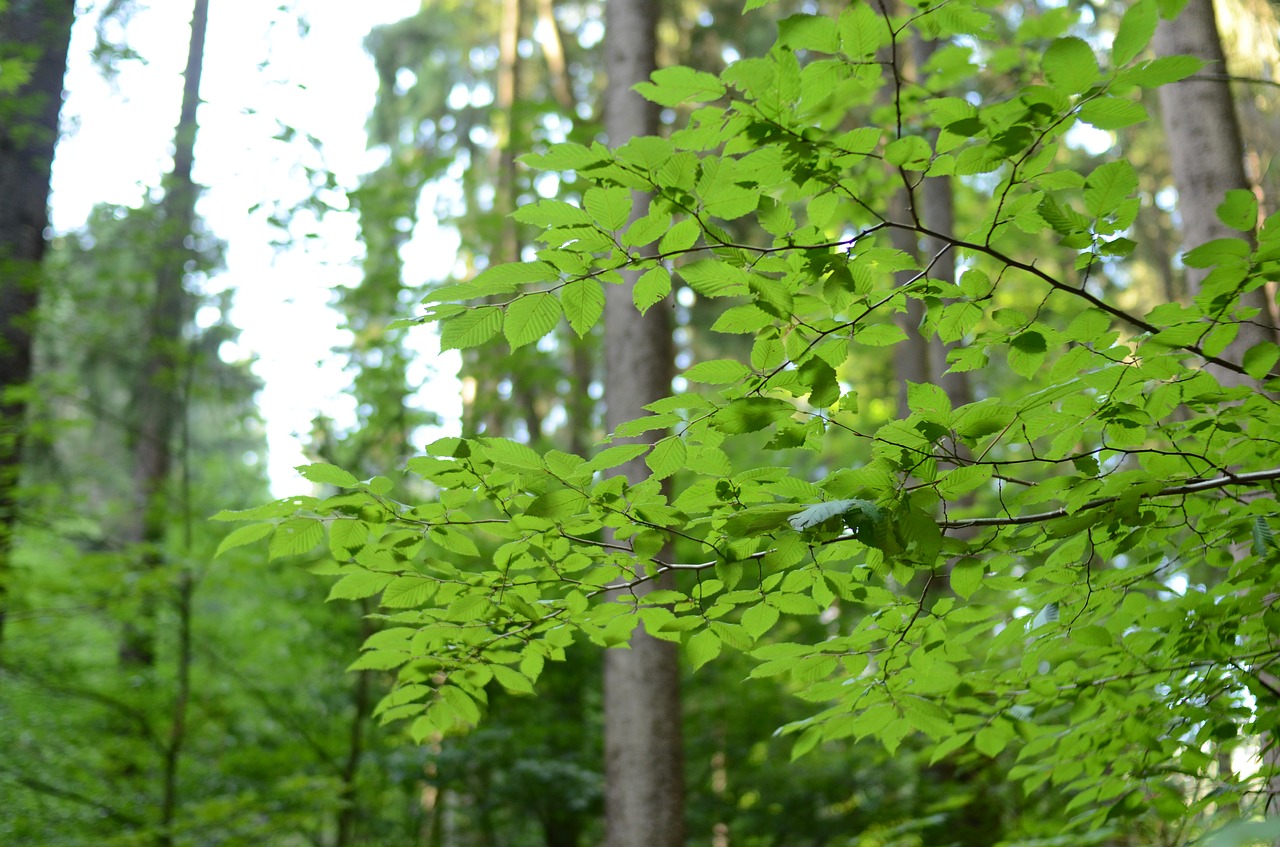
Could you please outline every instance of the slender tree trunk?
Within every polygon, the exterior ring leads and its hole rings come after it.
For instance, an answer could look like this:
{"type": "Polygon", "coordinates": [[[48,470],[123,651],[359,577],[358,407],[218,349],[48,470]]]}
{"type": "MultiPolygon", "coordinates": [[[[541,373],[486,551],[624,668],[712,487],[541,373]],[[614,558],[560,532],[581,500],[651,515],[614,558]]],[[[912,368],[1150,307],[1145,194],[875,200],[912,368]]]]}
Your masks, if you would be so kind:
{"type": "Polygon", "coordinates": [[[548,70],[548,83],[558,104],[568,115],[573,116],[575,103],[571,88],[560,30],[554,14],[554,0],[536,0],[536,12],[539,26],[544,29],[545,37],[539,40],[542,47],[548,70]]]}
{"type": "Polygon", "coordinates": [[[172,710],[170,731],[165,752],[160,834],[157,839],[158,847],[171,847],[174,843],[173,828],[180,803],[180,787],[179,782],[182,751],[186,741],[187,712],[190,700],[192,666],[193,662],[192,631],[194,581],[189,573],[183,573],[178,584],[178,650],[176,674],[176,689],[172,710]]]}
{"type": "MultiPolygon", "coordinates": [[[[1244,148],[1229,82],[1212,0],[1190,0],[1176,19],[1160,21],[1152,43],[1158,56],[1189,54],[1207,61],[1206,75],[1159,88],[1161,116],[1168,142],[1181,219],[1184,250],[1218,238],[1243,238],[1253,247],[1256,243],[1251,234],[1244,235],[1220,222],[1215,211],[1228,190],[1252,188],[1244,169],[1244,148]]],[[[1242,296],[1240,305],[1260,309],[1253,323],[1241,323],[1237,339],[1225,350],[1228,357],[1239,362],[1252,345],[1277,339],[1265,287],[1242,296]]],[[[1270,772],[1264,812],[1272,816],[1280,814],[1280,747],[1274,737],[1264,739],[1264,764],[1270,772]]],[[[1199,293],[1209,269],[1186,268],[1187,287],[1192,297],[1199,293]]],[[[1252,382],[1243,375],[1214,368],[1212,373],[1226,387],[1252,382]]],[[[1232,547],[1237,560],[1249,555],[1242,544],[1232,547]]]]}
{"type": "MultiPolygon", "coordinates": [[[[1216,211],[1228,189],[1251,189],[1244,168],[1244,150],[1229,82],[1214,75],[1225,74],[1225,61],[1211,0],[1190,0],[1177,18],[1160,22],[1152,43],[1158,56],[1189,54],[1207,61],[1206,75],[1159,88],[1161,115],[1169,146],[1181,220],[1184,249],[1190,249],[1217,238],[1241,238],[1253,244],[1253,238],[1228,227],[1218,219],[1216,211]]],[[[1225,354],[1239,362],[1245,351],[1258,342],[1276,340],[1269,305],[1262,288],[1244,295],[1241,305],[1261,310],[1253,323],[1241,323],[1238,337],[1225,354]]],[[[1209,269],[1186,268],[1189,294],[1196,296],[1209,269]]],[[[1240,384],[1248,378],[1228,372],[1216,371],[1217,378],[1226,385],[1240,384]]]]}
{"type": "MultiPolygon", "coordinates": [[[[341,805],[337,817],[337,832],[333,847],[348,847],[356,843],[356,829],[360,816],[357,792],[360,767],[364,754],[364,729],[368,721],[372,705],[372,672],[363,670],[357,673],[352,695],[352,716],[349,731],[347,755],[340,774],[341,805]]],[[[361,645],[375,630],[368,616],[373,610],[367,600],[362,604],[364,615],[361,620],[360,639],[361,645]]]]}
{"type": "Polygon", "coordinates": [[[28,84],[6,95],[0,107],[0,641],[4,633],[10,577],[10,558],[17,508],[17,493],[26,408],[20,389],[31,377],[33,327],[39,295],[39,265],[45,251],[51,167],[57,136],[63,81],[75,4],[70,0],[34,0],[10,5],[0,16],[0,63],[21,56],[35,61],[28,84]]]}
{"type": "MultiPolygon", "coordinates": [[[[164,490],[169,480],[173,459],[173,442],[182,409],[182,328],[189,318],[189,303],[184,285],[185,266],[192,250],[186,244],[192,233],[198,191],[191,177],[197,128],[196,117],[208,14],[208,0],[195,0],[180,117],[175,132],[174,168],[168,179],[161,211],[161,253],[156,272],[143,362],[133,389],[133,467],[134,507],[122,533],[124,541],[137,551],[142,571],[152,570],[162,563],[161,549],[170,517],[164,490]]],[[[126,623],[118,655],[124,665],[151,666],[155,659],[154,615],[152,605],[144,595],[141,614],[126,623]]]]}
{"type": "MultiPolygon", "coordinates": [[[[898,416],[905,419],[910,413],[908,406],[908,383],[929,383],[931,379],[930,366],[931,353],[930,346],[921,331],[921,324],[925,315],[925,307],[922,301],[908,295],[905,300],[906,310],[894,317],[907,339],[893,347],[894,376],[898,391],[898,416]]],[[[887,212],[889,220],[906,224],[912,218],[907,190],[903,187],[897,190],[889,199],[887,212]]],[[[895,227],[889,231],[892,246],[916,258],[919,254],[917,235],[913,230],[895,227]]],[[[901,288],[918,276],[916,271],[907,270],[895,272],[895,283],[901,288]]]]}
{"type": "MultiPolygon", "coordinates": [[[[927,230],[935,235],[920,235],[919,246],[921,263],[929,268],[929,277],[946,284],[956,284],[956,253],[947,240],[955,235],[954,193],[951,176],[925,177],[917,192],[920,221],[927,230]]],[[[972,392],[966,372],[947,373],[947,355],[952,346],[935,337],[929,343],[929,372],[931,381],[944,389],[954,409],[972,402],[972,392]]],[[[917,32],[911,41],[917,73],[923,77],[923,70],[938,47],[940,42],[925,39],[917,32]]],[[[940,131],[934,129],[929,132],[930,145],[936,147],[940,131]]]]}
{"type": "MultiPolygon", "coordinates": [[[[676,847],[684,843],[683,762],[677,645],[653,638],[640,627],[632,635],[629,649],[607,649],[604,662],[606,844],[610,847],[676,847]]],[[[605,314],[606,428],[611,430],[623,422],[644,415],[643,405],[670,394],[673,369],[671,305],[658,304],[641,317],[633,306],[631,291],[637,275],[629,274],[625,285],[607,286],[605,314]]],[[[657,0],[608,0],[606,7],[606,65],[608,77],[604,121],[609,143],[615,147],[638,135],[657,134],[657,108],[630,90],[635,83],[649,78],[656,65],[657,0]]],[[[635,461],[622,468],[630,482],[637,483],[648,475],[644,461],[635,461]]],[[[642,214],[646,203],[638,195],[634,215],[642,214]]]]}
{"type": "MultiPolygon", "coordinates": [[[[910,413],[908,402],[908,383],[924,384],[931,381],[929,344],[921,332],[921,325],[926,313],[924,302],[908,295],[905,299],[905,311],[895,315],[895,321],[906,337],[905,341],[894,346],[892,356],[894,381],[897,387],[897,412],[899,418],[906,418],[910,413]]],[[[919,260],[920,252],[917,232],[907,227],[918,217],[918,210],[912,207],[913,201],[919,203],[920,188],[916,188],[913,196],[907,185],[909,175],[901,169],[886,165],[889,183],[898,185],[886,201],[887,219],[901,225],[890,228],[889,237],[891,246],[919,260]]],[[[895,71],[888,86],[881,90],[878,97],[883,105],[894,109],[901,82],[914,75],[915,67],[911,53],[911,43],[903,41],[892,50],[888,48],[881,49],[880,60],[893,66],[895,71]]],[[[918,272],[906,270],[895,272],[895,283],[900,289],[916,278],[918,272]]],[[[881,0],[882,11],[886,14],[898,11],[898,0],[881,0]]]]}
{"type": "Polygon", "coordinates": [[[499,54],[496,84],[494,121],[497,138],[495,153],[497,158],[497,180],[495,209],[503,218],[499,248],[491,264],[519,261],[520,246],[516,224],[509,217],[516,207],[516,152],[514,145],[515,111],[520,84],[520,59],[518,47],[522,18],[522,0],[501,0],[502,10],[498,40],[499,54]]]}

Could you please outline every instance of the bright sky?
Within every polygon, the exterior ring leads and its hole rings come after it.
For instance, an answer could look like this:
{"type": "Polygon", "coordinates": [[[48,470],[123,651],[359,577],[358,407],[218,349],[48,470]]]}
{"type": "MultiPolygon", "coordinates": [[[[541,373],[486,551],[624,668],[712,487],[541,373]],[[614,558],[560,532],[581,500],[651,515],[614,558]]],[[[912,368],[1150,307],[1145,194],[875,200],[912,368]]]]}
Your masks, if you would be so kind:
{"type": "MultiPolygon", "coordinates": [[[[230,321],[243,330],[238,349],[223,350],[226,358],[258,357],[254,369],[266,384],[258,400],[266,422],[273,492],[282,497],[311,488],[291,468],[306,461],[301,440],[318,410],[346,426],[354,422],[354,401],[342,393],[350,379],[330,350],[343,342],[338,316],[329,306],[334,286],[357,284],[361,254],[354,214],[330,214],[322,221],[295,221],[295,233],[316,232],[308,246],[281,251],[270,244],[281,235],[266,222],[273,203],[297,200],[307,191],[301,165],[331,169],[344,189],[380,163],[380,154],[366,150],[365,121],[375,99],[376,75],[361,42],[373,26],[412,15],[420,0],[372,0],[364,3],[294,0],[312,28],[302,37],[294,19],[263,0],[213,0],[211,7],[203,75],[194,179],[208,188],[197,208],[217,236],[228,242],[227,271],[210,281],[211,289],[236,291],[230,321]],[[301,143],[288,144],[274,139],[283,124],[321,140],[323,159],[301,143]]],[[[179,110],[192,2],[145,1],[127,27],[127,42],[146,62],[125,62],[113,84],[104,81],[90,60],[96,15],[82,14],[73,33],[63,117],[66,132],[54,163],[52,211],[54,229],[63,233],[80,227],[95,203],[136,205],[172,166],[172,137],[179,110]]],[[[455,357],[442,358],[428,329],[410,335],[423,352],[419,379],[430,375],[432,384],[419,400],[450,422],[460,417],[455,357]]],[[[415,231],[416,248],[406,254],[406,277],[413,282],[442,277],[452,268],[451,238],[428,220],[415,231]]],[[[341,208],[346,202],[340,195],[330,201],[341,208]]]]}

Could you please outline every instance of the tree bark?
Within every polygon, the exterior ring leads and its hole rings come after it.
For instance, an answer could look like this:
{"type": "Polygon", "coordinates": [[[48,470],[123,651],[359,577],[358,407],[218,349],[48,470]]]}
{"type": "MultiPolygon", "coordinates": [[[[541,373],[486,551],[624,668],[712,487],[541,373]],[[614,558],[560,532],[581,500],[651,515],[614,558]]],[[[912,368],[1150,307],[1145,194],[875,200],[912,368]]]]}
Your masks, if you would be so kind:
{"type": "Polygon", "coordinates": [[[178,633],[178,652],[176,672],[176,691],[172,707],[169,737],[165,746],[160,831],[157,840],[158,847],[171,847],[174,843],[174,825],[180,805],[180,770],[182,753],[186,740],[187,718],[191,692],[191,676],[193,663],[192,632],[194,581],[190,573],[184,573],[180,578],[177,597],[178,633]]]}
{"type": "MultiPolygon", "coordinates": [[[[1256,239],[1224,225],[1215,212],[1228,190],[1252,188],[1244,167],[1244,150],[1212,0],[1190,0],[1176,19],[1160,21],[1152,43],[1157,56],[1191,55],[1207,61],[1203,75],[1159,88],[1161,116],[1169,147],[1181,219],[1184,251],[1218,238],[1241,238],[1256,247],[1256,239]]],[[[1265,287],[1243,294],[1240,305],[1260,310],[1253,323],[1241,322],[1238,336],[1225,352],[1225,357],[1241,362],[1246,351],[1257,343],[1277,340],[1265,287]]],[[[1265,769],[1270,771],[1263,813],[1272,816],[1280,814],[1280,746],[1274,736],[1263,740],[1265,769]]],[[[1226,387],[1251,384],[1249,377],[1217,368],[1210,368],[1217,380],[1226,387]]],[[[1197,295],[1210,269],[1185,268],[1189,295],[1197,295]]],[[[1238,559],[1248,555],[1243,545],[1233,545],[1233,555],[1238,559]]]]}
{"type": "MultiPolygon", "coordinates": [[[[1215,214],[1227,190],[1251,188],[1244,169],[1244,150],[1229,82],[1220,76],[1227,72],[1211,0],[1190,0],[1177,19],[1160,21],[1152,43],[1158,56],[1191,55],[1207,61],[1204,75],[1159,88],[1161,115],[1169,147],[1181,221],[1184,251],[1218,238],[1241,238],[1253,245],[1254,239],[1224,225],[1215,214]]],[[[1240,305],[1261,310],[1253,323],[1241,323],[1238,337],[1227,350],[1225,356],[1239,362],[1247,349],[1260,342],[1276,340],[1269,306],[1263,288],[1244,294],[1240,305]]],[[[1198,294],[1209,269],[1186,268],[1187,288],[1193,297],[1198,294]]],[[[1246,377],[1215,369],[1218,380],[1228,386],[1248,381],[1246,377]]]]}
{"type": "MultiPolygon", "coordinates": [[[[897,314],[894,319],[906,335],[906,339],[893,347],[893,365],[898,394],[897,401],[898,417],[904,419],[911,413],[908,404],[908,383],[924,384],[931,381],[930,365],[931,361],[930,345],[921,332],[921,324],[925,316],[924,302],[908,295],[905,299],[905,311],[897,314]]],[[[887,203],[888,220],[906,224],[912,217],[906,186],[895,191],[887,203]]],[[[917,233],[909,229],[894,227],[888,232],[893,247],[916,258],[919,257],[917,233]]],[[[917,272],[909,270],[895,272],[895,282],[899,288],[904,287],[917,276],[917,272]]]]}
{"type": "MultiPolygon", "coordinates": [[[[683,757],[677,644],[655,639],[639,626],[630,639],[630,649],[608,649],[604,661],[606,844],[610,847],[677,847],[683,843],[683,757]]],[[[670,394],[673,374],[672,309],[670,302],[657,304],[641,317],[633,306],[632,291],[637,275],[632,272],[623,285],[607,286],[605,312],[606,428],[611,430],[625,421],[645,415],[644,405],[670,394]]],[[[606,64],[608,80],[605,96],[604,123],[609,143],[615,147],[635,136],[658,133],[658,109],[630,90],[635,83],[648,79],[656,65],[656,25],[659,7],[656,0],[608,0],[606,7],[606,64]]],[[[641,459],[622,467],[630,483],[639,483],[649,472],[641,459]]],[[[643,213],[644,197],[637,195],[633,217],[643,213]]]]}
{"type": "MultiPolygon", "coordinates": [[[[955,251],[946,240],[955,236],[954,190],[950,176],[925,177],[916,193],[920,204],[919,217],[923,226],[935,235],[921,235],[919,246],[921,264],[929,268],[929,277],[946,284],[955,284],[957,278],[955,251]]],[[[936,337],[929,342],[929,373],[932,381],[944,389],[953,409],[973,402],[972,391],[966,372],[948,373],[947,354],[953,346],[936,337]]],[[[925,39],[917,32],[912,39],[912,49],[918,74],[923,82],[924,69],[940,42],[925,39]]],[[[940,131],[934,129],[929,132],[930,145],[936,148],[940,131]]]]}
{"type": "MultiPolygon", "coordinates": [[[[182,411],[183,327],[189,318],[190,305],[184,285],[185,268],[191,253],[187,243],[192,234],[198,190],[192,179],[201,72],[208,15],[208,0],[195,0],[180,116],[175,132],[174,169],[167,180],[166,193],[161,205],[161,254],[156,273],[143,361],[133,388],[133,493],[135,499],[130,519],[122,529],[123,541],[137,551],[142,572],[152,570],[162,563],[161,551],[170,514],[164,494],[173,462],[173,442],[182,411]]],[[[141,614],[125,624],[118,653],[123,665],[151,666],[155,659],[154,615],[144,595],[141,614]]]]}
{"type": "MultiPolygon", "coordinates": [[[[336,820],[336,834],[332,847],[349,847],[357,843],[357,828],[361,818],[358,794],[360,769],[365,753],[365,730],[373,704],[373,680],[371,671],[362,670],[357,672],[351,695],[352,716],[348,731],[347,754],[340,771],[340,806],[336,820]]],[[[367,600],[362,603],[360,638],[361,645],[375,631],[370,616],[372,612],[371,604],[367,600]]]]}
{"type": "Polygon", "coordinates": [[[0,63],[20,56],[34,60],[27,84],[6,95],[0,107],[0,638],[2,642],[7,608],[13,532],[16,521],[17,497],[26,404],[19,390],[31,377],[33,329],[39,294],[39,265],[45,251],[52,160],[57,137],[65,69],[74,9],[73,0],[36,0],[12,5],[0,15],[0,63]]]}

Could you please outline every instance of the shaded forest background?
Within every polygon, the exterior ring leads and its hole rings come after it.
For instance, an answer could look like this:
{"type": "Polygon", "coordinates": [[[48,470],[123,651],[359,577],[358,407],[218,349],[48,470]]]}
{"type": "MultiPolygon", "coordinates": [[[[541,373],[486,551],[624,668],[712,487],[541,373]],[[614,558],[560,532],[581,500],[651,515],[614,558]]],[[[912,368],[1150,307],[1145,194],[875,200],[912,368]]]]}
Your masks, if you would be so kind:
{"type": "MultiPolygon", "coordinates": [[[[342,569],[329,551],[274,538],[271,564],[258,546],[237,546],[214,557],[227,531],[208,516],[271,499],[253,363],[233,357],[230,293],[208,294],[228,244],[199,217],[200,96],[206,19],[219,4],[195,1],[189,48],[170,167],[137,205],[97,207],[81,229],[43,237],[47,188],[16,178],[22,163],[52,162],[71,3],[0,1],[0,205],[0,266],[4,332],[0,462],[0,843],[20,845],[592,845],[606,838],[603,649],[579,642],[541,672],[536,696],[493,683],[483,722],[469,733],[412,743],[402,725],[379,720],[394,674],[350,664],[382,624],[374,600],[324,602],[342,569]]],[[[532,255],[538,229],[517,211],[541,199],[581,199],[583,187],[529,167],[520,156],[599,139],[619,98],[605,96],[605,5],[565,0],[434,1],[409,18],[374,29],[363,41],[380,80],[367,138],[382,162],[347,193],[322,166],[304,166],[312,192],[297,203],[266,196],[288,241],[294,217],[355,213],[363,246],[360,283],[331,294],[350,342],[333,351],[349,373],[356,420],[317,415],[307,445],[310,460],[345,468],[398,497],[428,499],[436,492],[394,472],[444,430],[584,455],[622,421],[605,417],[605,340],[599,328],[581,335],[563,324],[536,344],[463,352],[461,421],[443,421],[431,409],[415,327],[389,329],[438,284],[406,277],[403,254],[426,219],[456,232],[457,254],[439,260],[453,282],[532,255]]],[[[791,695],[802,679],[754,674],[750,658],[728,652],[697,670],[680,665],[680,712],[663,716],[684,743],[683,820],[690,845],[1187,845],[1221,823],[1262,816],[1265,788],[1249,801],[1215,802],[1213,784],[1188,774],[1176,793],[1146,797],[1085,831],[1072,830],[1071,776],[1023,784],[1015,747],[989,743],[945,759],[917,732],[888,747],[876,738],[830,740],[799,756],[777,729],[812,713],[812,704],[791,695]]],[[[1060,154],[1082,175],[1120,155],[1137,169],[1141,205],[1126,228],[1135,243],[1124,273],[1100,274],[1100,286],[1135,313],[1190,296],[1170,147],[1159,120],[1068,135],[1060,154]]],[[[1276,211],[1277,23],[1275,6],[1258,0],[1224,0],[1216,6],[1241,136],[1240,156],[1259,220],[1276,211]]],[[[718,74],[739,58],[766,54],[788,15],[839,12],[843,4],[782,1],[743,15],[740,2],[667,1],[656,6],[656,62],[718,74]]],[[[865,354],[845,367],[858,383],[857,421],[869,429],[910,413],[907,383],[939,385],[955,405],[1000,395],[1020,371],[1014,360],[946,373],[948,351],[939,345],[865,354]]],[[[1003,41],[1024,47],[1070,33],[1095,46],[1113,42],[1125,4],[1024,2],[983,5],[1003,41]]],[[[718,313],[679,282],[670,297],[674,365],[752,356],[752,336],[712,332],[718,313]]],[[[1016,53],[986,52],[979,72],[947,67],[946,45],[918,43],[900,60],[906,74],[928,66],[974,103],[1027,82],[1016,53]]],[[[95,58],[104,72],[131,61],[128,0],[112,0],[93,11],[105,25],[95,58]]],[[[986,184],[954,179],[950,232],[978,225],[986,184]]],[[[1232,746],[1203,753],[1223,772],[1257,766],[1265,738],[1233,738],[1232,746]]],[[[769,640],[822,639],[832,618],[783,618],[769,640]]],[[[800,477],[859,450],[838,442],[788,470],[800,477]]],[[[688,107],[653,110],[664,132],[688,120],[688,107]]],[[[735,443],[735,466],[755,468],[760,444],[735,443]]],[[[1164,576],[1171,591],[1201,579],[1190,568],[1164,576]]],[[[1036,310],[1036,294],[1015,292],[1006,307],[1036,310]]],[[[1148,90],[1140,102],[1155,117],[1167,106],[1148,90]]],[[[466,557],[467,540],[432,537],[466,557]]],[[[909,244],[901,249],[932,256],[936,246],[909,244]]],[[[745,220],[735,238],[757,238],[745,220]]],[[[304,25],[307,6],[286,9],[304,25]]]]}

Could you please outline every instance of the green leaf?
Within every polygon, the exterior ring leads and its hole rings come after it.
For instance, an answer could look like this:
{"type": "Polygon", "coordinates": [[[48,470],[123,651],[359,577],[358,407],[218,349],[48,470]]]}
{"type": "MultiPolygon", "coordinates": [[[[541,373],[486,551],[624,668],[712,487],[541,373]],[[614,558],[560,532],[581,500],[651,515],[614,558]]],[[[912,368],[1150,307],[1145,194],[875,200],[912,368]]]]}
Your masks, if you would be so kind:
{"type": "Polygon", "coordinates": [[[910,170],[925,170],[929,165],[933,151],[926,140],[918,136],[907,136],[891,142],[885,147],[885,160],[892,164],[910,170]]]}
{"type": "Polygon", "coordinates": [[[557,520],[578,515],[586,511],[589,501],[587,497],[582,492],[572,489],[558,489],[538,496],[526,509],[526,514],[557,520]]]}
{"type": "Polygon", "coordinates": [[[1138,0],[1124,14],[1119,25],[1112,47],[1112,58],[1113,66],[1119,68],[1129,63],[1149,44],[1155,31],[1158,20],[1158,8],[1154,0],[1138,0]]]}
{"type": "Polygon", "coordinates": [[[989,757],[994,757],[1000,754],[1011,739],[1012,735],[1010,731],[997,723],[996,725],[988,726],[978,731],[974,738],[974,746],[982,754],[989,757]]]}
{"type": "Polygon", "coordinates": [[[603,313],[605,297],[601,284],[596,279],[583,279],[567,284],[561,291],[561,302],[563,310],[573,330],[580,338],[585,336],[599,320],[603,313]]]}
{"type": "Polygon", "coordinates": [[[545,465],[540,455],[527,445],[505,438],[495,437],[481,439],[487,450],[487,456],[495,462],[524,469],[542,470],[545,465]]]}
{"type": "Polygon", "coordinates": [[[816,357],[804,363],[799,370],[799,377],[802,384],[810,389],[808,401],[811,406],[820,409],[828,408],[841,398],[841,390],[835,369],[825,361],[816,357]]]}
{"type": "Polygon", "coordinates": [[[530,262],[501,264],[488,268],[469,281],[440,287],[428,295],[426,302],[439,302],[471,299],[516,292],[523,284],[559,281],[559,272],[545,261],[530,262]]]}
{"type": "Polygon", "coordinates": [[[503,328],[505,336],[513,349],[539,340],[553,329],[560,319],[562,312],[560,301],[552,294],[546,291],[520,297],[508,306],[503,328]]]}
{"type": "Polygon", "coordinates": [[[991,465],[972,465],[956,468],[946,473],[935,486],[937,493],[946,500],[954,500],[981,486],[991,478],[992,470],[991,465]]]}
{"type": "Polygon", "coordinates": [[[592,188],[587,190],[583,198],[584,207],[596,224],[606,231],[619,231],[625,227],[630,217],[632,206],[632,195],[630,189],[617,187],[609,188],[592,188]]]}
{"type": "Polygon", "coordinates": [[[719,637],[709,629],[704,629],[690,637],[687,643],[687,650],[693,670],[697,670],[720,654],[722,647],[722,643],[719,637]]]}
{"type": "Polygon", "coordinates": [[[523,674],[511,668],[501,665],[491,665],[490,668],[496,681],[508,692],[519,695],[534,695],[534,689],[531,681],[523,674]]]}
{"type": "Polygon", "coordinates": [[[665,298],[671,291],[671,276],[667,269],[661,265],[644,272],[636,282],[632,294],[633,302],[642,315],[646,313],[648,309],[665,298]]]}
{"type": "Polygon", "coordinates": [[[1245,189],[1232,189],[1227,192],[1223,203],[1216,208],[1217,217],[1227,226],[1238,231],[1250,233],[1256,229],[1258,222],[1258,204],[1257,199],[1253,192],[1245,189]]]}
{"type": "Polygon", "coordinates": [[[883,347],[893,345],[905,340],[907,336],[904,330],[895,324],[875,324],[855,330],[854,339],[856,343],[872,347],[883,347]]]}
{"type": "Polygon", "coordinates": [[[803,531],[823,523],[833,518],[844,514],[853,509],[867,510],[867,508],[876,509],[875,504],[865,500],[857,499],[844,499],[819,503],[807,507],[788,518],[792,528],[798,531],[803,531]]]}
{"type": "Polygon", "coordinates": [[[951,570],[950,583],[952,590],[961,598],[968,599],[980,588],[985,574],[985,567],[982,562],[974,559],[964,559],[956,564],[951,570]]]}
{"type": "Polygon", "coordinates": [[[1277,547],[1274,533],[1265,518],[1260,516],[1255,519],[1252,531],[1253,540],[1252,551],[1253,555],[1260,558],[1265,556],[1277,547]]]}
{"type": "Polygon", "coordinates": [[[468,725],[474,725],[479,722],[481,715],[479,708],[473,699],[459,687],[451,685],[445,685],[439,689],[438,695],[450,708],[456,714],[468,725]]]}
{"type": "Polygon", "coordinates": [[[835,21],[824,15],[797,14],[785,18],[778,23],[779,34],[778,43],[794,50],[812,50],[830,54],[836,53],[840,48],[839,36],[835,21]]]}
{"type": "Polygon", "coordinates": [[[676,223],[661,238],[659,244],[659,251],[663,256],[667,256],[688,250],[695,245],[703,231],[699,222],[693,218],[685,218],[676,223]]]}
{"type": "Polygon", "coordinates": [[[1076,94],[1086,91],[1099,77],[1099,69],[1092,48],[1084,40],[1074,37],[1056,38],[1046,50],[1042,60],[1042,68],[1050,85],[1066,94],[1076,94]]]}
{"type": "Polygon", "coordinates": [[[744,610],[741,621],[743,627],[753,639],[759,639],[772,628],[779,618],[779,613],[777,609],[763,602],[758,602],[744,610]]]}
{"type": "Polygon", "coordinates": [[[1261,380],[1268,376],[1280,356],[1280,347],[1272,342],[1264,341],[1252,346],[1245,352],[1242,363],[1246,372],[1254,379],[1261,380]]]}
{"type": "Polygon", "coordinates": [[[766,326],[773,324],[776,319],[754,303],[750,303],[732,307],[724,311],[716,320],[710,329],[715,332],[729,334],[753,334],[758,332],[766,326]]]}
{"type": "Polygon", "coordinates": [[[540,199],[534,202],[520,206],[511,214],[514,219],[520,222],[544,228],[589,225],[593,222],[587,211],[564,201],[552,199],[540,199]]]}
{"type": "Polygon", "coordinates": [[[358,485],[359,481],[354,475],[336,466],[326,463],[315,463],[308,465],[298,466],[296,469],[304,478],[316,483],[333,485],[337,487],[352,487],[358,485]]]}
{"type": "Polygon", "coordinates": [[[436,584],[428,578],[416,575],[396,576],[383,590],[380,606],[391,608],[414,608],[422,605],[427,602],[434,592],[436,584]]]}
{"type": "Polygon", "coordinates": [[[1091,625],[1074,629],[1071,634],[1072,639],[1082,645],[1093,647],[1111,647],[1114,643],[1114,638],[1110,632],[1101,626],[1091,625]]]}
{"type": "Polygon", "coordinates": [[[269,544],[269,559],[273,560],[282,556],[306,554],[324,539],[324,526],[319,520],[310,518],[294,518],[283,523],[276,530],[269,544]]]}
{"type": "Polygon", "coordinates": [[[750,376],[752,372],[746,365],[735,359],[718,359],[695,364],[683,373],[684,378],[692,382],[715,385],[735,384],[750,376]]]}
{"type": "Polygon", "coordinates": [[[490,305],[475,307],[443,321],[441,329],[441,350],[462,349],[478,346],[490,340],[501,330],[503,322],[503,313],[500,307],[490,305]]]}
{"type": "Polygon", "coordinates": [[[1123,72],[1119,77],[1120,81],[1132,83],[1144,88],[1154,88],[1187,78],[1198,72],[1206,65],[1205,61],[1192,56],[1179,55],[1159,58],[1145,62],[1123,72]]]}
{"type": "Polygon", "coordinates": [[[1089,213],[1095,217],[1102,217],[1114,212],[1121,203],[1138,189],[1138,177],[1133,167],[1128,161],[1119,160],[1098,166],[1088,177],[1084,192],[1085,206],[1089,213]]]}
{"type": "Polygon", "coordinates": [[[792,416],[796,410],[792,404],[775,398],[749,397],[733,400],[730,405],[719,410],[714,417],[715,428],[728,434],[740,434],[759,431],[792,416]]]}
{"type": "Polygon", "coordinates": [[[608,447],[601,451],[581,466],[581,470],[592,473],[620,466],[642,455],[650,449],[650,444],[627,444],[608,447]]]}
{"type": "Polygon", "coordinates": [[[359,570],[346,575],[333,585],[326,600],[346,599],[351,600],[368,598],[377,594],[389,585],[395,578],[394,574],[364,570],[359,570]]]}
{"type": "Polygon", "coordinates": [[[851,59],[858,60],[870,59],[890,37],[884,20],[867,3],[848,4],[842,11],[838,19],[838,27],[841,51],[851,59]]]}
{"type": "Polygon", "coordinates": [[[674,107],[689,102],[706,102],[716,100],[724,95],[724,87],[715,75],[681,66],[658,69],[651,76],[652,82],[637,83],[633,88],[645,98],[662,106],[674,107]]]}
{"type": "Polygon", "coordinates": [[[1045,337],[1037,330],[1028,330],[1013,338],[1008,351],[1008,361],[1011,369],[1023,377],[1030,379],[1042,365],[1046,357],[1047,347],[1045,337]]]}
{"type": "Polygon", "coordinates": [[[656,443],[646,459],[646,463],[652,471],[653,479],[664,479],[684,468],[687,454],[687,444],[677,436],[669,436],[656,443]]]}
{"type": "Polygon", "coordinates": [[[941,340],[949,343],[959,341],[975,329],[983,315],[983,311],[977,304],[970,302],[958,302],[945,306],[938,324],[938,333],[941,340]]]}
{"type": "Polygon", "coordinates": [[[748,279],[746,272],[725,262],[712,259],[702,259],[676,268],[684,281],[696,292],[708,297],[718,297],[747,294],[749,290],[748,279]]]}
{"type": "Polygon", "coordinates": [[[1237,265],[1246,262],[1250,253],[1249,244],[1244,240],[1237,237],[1215,239],[1198,246],[1184,254],[1183,259],[1184,263],[1191,267],[1206,268],[1221,264],[1226,265],[1237,265]]]}
{"type": "Polygon", "coordinates": [[[250,544],[260,540],[268,536],[276,529],[276,525],[272,523],[258,523],[237,528],[222,539],[215,553],[215,558],[221,556],[225,551],[250,544]]]}
{"type": "Polygon", "coordinates": [[[561,142],[551,146],[543,153],[526,154],[519,160],[531,167],[553,171],[580,171],[601,165],[604,160],[605,148],[601,145],[591,148],[572,142],[561,142]]]}
{"type": "Polygon", "coordinates": [[[1082,120],[1101,130],[1116,130],[1148,120],[1149,116],[1144,107],[1138,102],[1120,98],[1107,96],[1089,100],[1082,105],[1079,114],[1082,120]]]}

